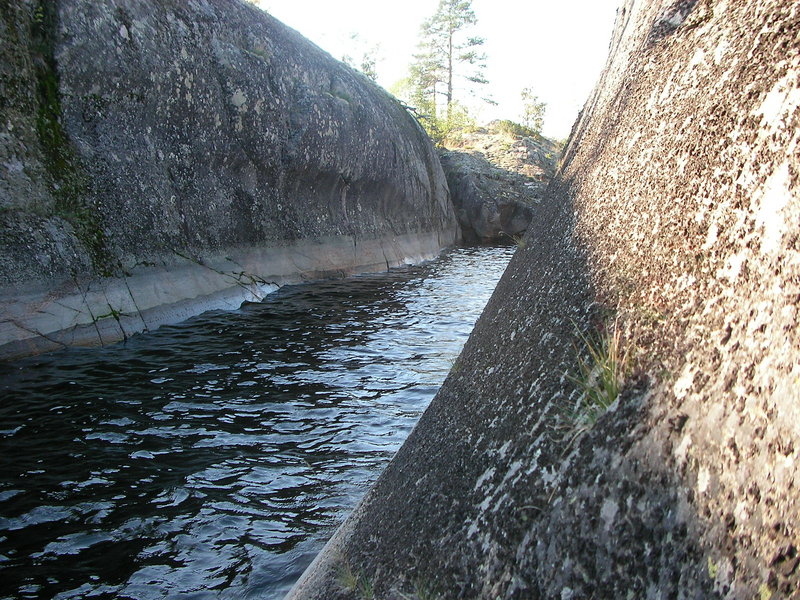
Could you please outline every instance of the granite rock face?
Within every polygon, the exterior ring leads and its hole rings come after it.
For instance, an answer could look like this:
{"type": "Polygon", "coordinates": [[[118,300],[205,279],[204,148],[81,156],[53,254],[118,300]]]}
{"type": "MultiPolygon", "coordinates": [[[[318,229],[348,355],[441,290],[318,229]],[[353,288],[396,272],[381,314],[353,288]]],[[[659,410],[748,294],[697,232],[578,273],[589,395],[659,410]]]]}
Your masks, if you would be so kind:
{"type": "Polygon", "coordinates": [[[497,168],[480,154],[457,151],[440,152],[440,160],[446,176],[457,218],[461,227],[463,239],[471,243],[482,243],[500,241],[509,242],[525,233],[533,216],[533,208],[536,200],[531,189],[525,186],[530,183],[526,177],[497,168]]]}
{"type": "Polygon", "coordinates": [[[106,342],[216,306],[235,305],[288,281],[371,270],[432,257],[459,236],[445,180],[434,150],[415,120],[389,95],[262,11],[240,0],[138,1],[3,2],[1,41],[2,129],[0,135],[0,294],[5,313],[0,326],[0,353],[5,355],[50,349],[61,344],[106,342]]]}
{"type": "Polygon", "coordinates": [[[440,598],[800,598],[800,343],[798,321],[800,298],[800,4],[791,0],[713,1],[629,0],[620,8],[609,61],[572,134],[562,168],[525,239],[532,242],[517,252],[446,383],[393,461],[296,587],[292,598],[353,598],[335,574],[343,565],[373,582],[377,598],[423,595],[433,589],[440,598]],[[582,413],[578,350],[586,357],[584,336],[612,337],[614,331],[631,360],[619,398],[593,423],[582,413]]]}
{"type": "Polygon", "coordinates": [[[554,142],[539,136],[535,138],[511,134],[491,126],[487,129],[463,136],[458,145],[440,151],[440,158],[446,177],[464,241],[482,243],[503,241],[507,243],[520,237],[527,231],[533,217],[535,206],[541,201],[548,183],[555,174],[555,166],[559,151],[554,142]]]}

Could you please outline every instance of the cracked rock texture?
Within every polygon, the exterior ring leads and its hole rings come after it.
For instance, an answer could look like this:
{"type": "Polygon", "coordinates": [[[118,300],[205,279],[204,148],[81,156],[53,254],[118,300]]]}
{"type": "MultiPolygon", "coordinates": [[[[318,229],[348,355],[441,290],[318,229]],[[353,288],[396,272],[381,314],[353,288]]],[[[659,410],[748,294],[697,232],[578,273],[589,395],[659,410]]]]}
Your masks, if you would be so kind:
{"type": "Polygon", "coordinates": [[[294,589],[291,598],[354,598],[336,574],[345,566],[373,583],[376,597],[600,599],[800,598],[800,342],[798,324],[800,283],[800,4],[792,0],[627,0],[619,10],[608,63],[574,130],[564,160],[521,250],[517,252],[449,378],[395,458],[294,589]],[[574,416],[581,399],[575,381],[581,336],[614,328],[633,361],[619,398],[592,426],[574,416]]]}
{"type": "Polygon", "coordinates": [[[389,95],[265,13],[240,0],[0,1],[0,262],[0,356],[12,356],[75,343],[103,343],[214,307],[235,306],[286,282],[381,269],[434,256],[460,235],[436,152],[414,119],[389,95]]]}

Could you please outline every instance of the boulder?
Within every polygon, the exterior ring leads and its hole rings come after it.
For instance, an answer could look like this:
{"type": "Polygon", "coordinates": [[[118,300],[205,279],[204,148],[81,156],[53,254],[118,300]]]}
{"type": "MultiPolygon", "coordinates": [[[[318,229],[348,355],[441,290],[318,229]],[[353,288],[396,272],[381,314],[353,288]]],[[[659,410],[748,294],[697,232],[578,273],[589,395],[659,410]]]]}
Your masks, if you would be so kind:
{"type": "Polygon", "coordinates": [[[523,175],[497,168],[479,152],[445,151],[440,153],[440,160],[446,176],[453,204],[465,243],[509,242],[521,237],[527,229],[533,216],[533,206],[538,200],[533,188],[536,184],[523,175]]]}
{"type": "Polygon", "coordinates": [[[532,137],[503,130],[500,122],[495,122],[486,129],[463,135],[446,149],[440,150],[440,159],[447,178],[452,200],[465,242],[473,243],[505,242],[518,241],[528,228],[534,215],[534,209],[540,202],[548,183],[554,174],[559,151],[555,143],[541,136],[532,137]]]}
{"type": "Polygon", "coordinates": [[[394,98],[255,6],[240,0],[141,0],[32,2],[8,2],[0,24],[2,91],[0,145],[0,356],[14,356],[74,344],[106,343],[213,308],[234,307],[289,282],[375,270],[430,258],[459,237],[458,227],[448,196],[447,185],[433,147],[418,124],[394,98]]]}

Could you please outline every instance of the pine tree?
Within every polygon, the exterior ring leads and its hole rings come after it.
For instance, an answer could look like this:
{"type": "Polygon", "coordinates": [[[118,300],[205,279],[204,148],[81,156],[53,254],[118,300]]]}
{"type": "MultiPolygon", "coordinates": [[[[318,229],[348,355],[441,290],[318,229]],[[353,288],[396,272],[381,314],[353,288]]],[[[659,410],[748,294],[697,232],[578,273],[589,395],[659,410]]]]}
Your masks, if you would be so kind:
{"type": "Polygon", "coordinates": [[[449,119],[455,98],[456,78],[461,77],[474,84],[484,84],[488,83],[483,73],[485,56],[479,50],[485,40],[480,37],[466,35],[468,30],[476,24],[477,20],[471,6],[471,0],[440,0],[436,13],[422,24],[420,35],[420,49],[411,68],[412,80],[419,91],[419,95],[425,98],[425,104],[433,108],[432,116],[436,117],[436,106],[441,95],[444,99],[445,118],[449,119]]]}

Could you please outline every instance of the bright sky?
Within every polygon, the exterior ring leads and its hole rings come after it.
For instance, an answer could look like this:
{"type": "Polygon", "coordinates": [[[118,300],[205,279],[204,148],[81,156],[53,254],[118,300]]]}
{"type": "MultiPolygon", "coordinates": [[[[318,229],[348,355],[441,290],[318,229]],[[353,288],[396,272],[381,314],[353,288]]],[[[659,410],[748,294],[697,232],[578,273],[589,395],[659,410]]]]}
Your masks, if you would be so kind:
{"type": "MultiPolygon", "coordinates": [[[[528,86],[547,106],[543,134],[557,139],[565,138],[604,66],[619,0],[472,0],[478,22],[473,31],[487,40],[483,48],[488,56],[486,74],[490,82],[488,88],[498,107],[482,105],[478,117],[480,123],[499,118],[521,121],[521,90],[528,86]]],[[[364,49],[379,44],[377,70],[379,83],[387,89],[407,75],[407,69],[415,51],[421,23],[437,11],[438,0],[407,0],[387,2],[375,0],[259,0],[258,5],[339,59],[346,54],[359,58],[364,49]],[[359,35],[357,43],[351,38],[354,33],[359,35]]]]}

